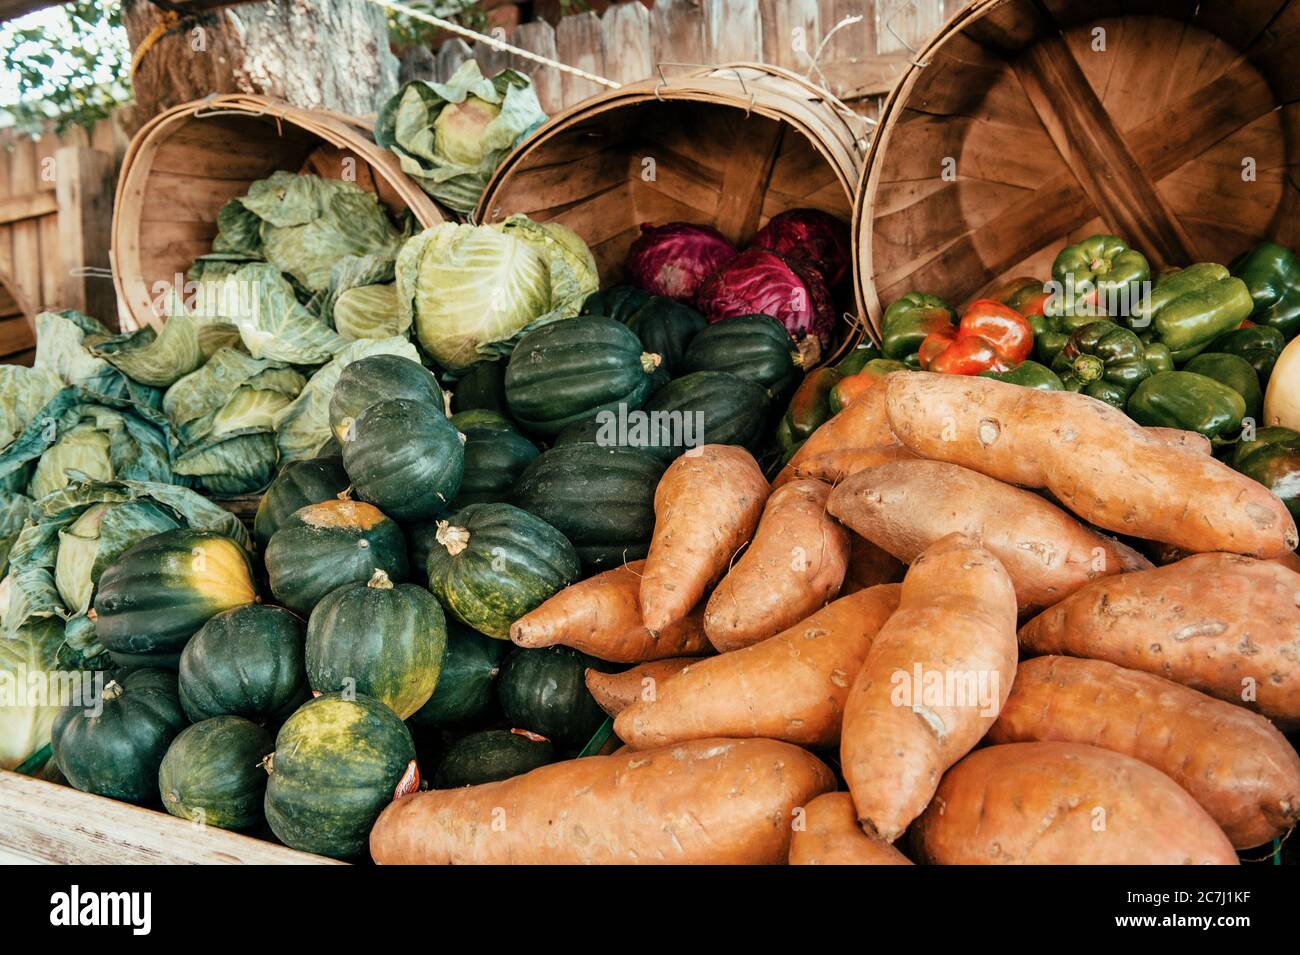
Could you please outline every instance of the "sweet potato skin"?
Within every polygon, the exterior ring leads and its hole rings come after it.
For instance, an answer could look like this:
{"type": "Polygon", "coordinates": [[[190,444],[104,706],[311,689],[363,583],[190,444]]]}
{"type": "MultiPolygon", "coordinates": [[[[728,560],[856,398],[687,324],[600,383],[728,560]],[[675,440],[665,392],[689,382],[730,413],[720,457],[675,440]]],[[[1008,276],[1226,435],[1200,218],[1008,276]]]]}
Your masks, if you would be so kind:
{"type": "Polygon", "coordinates": [[[901,582],[907,569],[903,563],[875,544],[858,534],[850,534],[850,552],[844,582],[839,592],[842,597],[876,585],[901,582]]]}
{"type": "Polygon", "coordinates": [[[971,749],[988,730],[1012,686],[1017,659],[1015,595],[1011,579],[997,558],[962,535],[953,534],[933,544],[911,565],[902,585],[899,607],[877,635],[851,688],[845,710],[840,751],[842,772],[866,832],[892,843],[928,804],[944,771],[971,749]],[[938,699],[925,691],[928,681],[935,677],[960,681],[966,693],[942,693],[938,699]],[[921,686],[908,693],[920,669],[921,686]]]}
{"type": "Polygon", "coordinates": [[[1023,388],[981,377],[899,372],[887,376],[884,387],[889,424],[899,441],[922,457],[962,465],[1010,484],[1048,489],[1063,506],[1095,526],[1125,535],[1172,544],[1194,552],[1224,551],[1266,558],[1280,556],[1297,545],[1297,526],[1280,500],[1261,485],[1199,451],[1181,449],[1152,436],[1116,408],[1083,395],[1023,388]]]}
{"type": "Polygon", "coordinates": [[[1131,756],[1165,773],[1182,787],[1210,814],[1237,848],[1255,847],[1287,831],[1300,817],[1300,758],[1284,737],[1266,718],[1151,674],[1130,670],[1103,661],[1046,655],[1020,663],[1010,695],[986,740],[995,743],[1046,741],[1085,743],[1131,756]]]}
{"type": "Polygon", "coordinates": [[[1144,431],[1151,437],[1169,446],[1207,455],[1212,454],[1212,445],[1209,439],[1197,432],[1179,429],[1155,426],[1145,426],[1144,431]]]}
{"type": "Polygon", "coordinates": [[[743,448],[721,445],[707,445],[687,452],[669,466],[657,486],[654,503],[655,527],[641,582],[639,599],[642,619],[651,630],[662,630],[687,616],[700,601],[707,590],[723,576],[737,552],[752,538],[770,489],[755,459],[743,448]]]}
{"type": "Polygon", "coordinates": [[[1238,864],[1228,837],[1188,793],[1163,773],[1131,757],[1085,744],[1055,742],[1028,742],[987,747],[970,754],[947,773],[928,808],[912,828],[912,843],[919,859],[934,864],[1238,864]]]}
{"type": "Polygon", "coordinates": [[[1095,659],[1158,675],[1266,715],[1284,729],[1300,726],[1300,610],[1295,599],[1300,591],[1300,576],[1275,562],[1227,554],[1198,554],[1173,564],[1096,581],[1024,624],[1019,635],[1021,646],[1029,655],[1058,654],[1095,659]]]}
{"type": "Polygon", "coordinates": [[[828,499],[828,509],[837,519],[903,563],[910,563],[932,543],[952,532],[970,535],[999,559],[1013,580],[1021,614],[1033,613],[1058,602],[1095,578],[1150,567],[1150,562],[1126,545],[1085,528],[1073,517],[1041,497],[956,465],[925,460],[899,460],[858,472],[837,486],[828,499]]]}
{"type": "Polygon", "coordinates": [[[846,572],[850,547],[848,534],[825,510],[831,488],[820,481],[793,481],[771,493],[750,546],[721,581],[707,602],[704,617],[705,634],[719,652],[737,649],[766,639],[805,618],[838,593],[846,572]]]}
{"type": "Polygon", "coordinates": [[[853,401],[815,430],[786,464],[773,482],[774,489],[796,479],[795,470],[804,462],[826,452],[844,449],[880,447],[899,443],[891,430],[886,412],[884,384],[891,375],[880,379],[865,393],[853,401]]]}
{"type": "Polygon", "coordinates": [[[914,460],[917,456],[908,449],[897,444],[863,448],[844,448],[826,451],[794,464],[791,471],[783,471],[785,478],[781,483],[797,479],[811,479],[820,480],[833,486],[855,473],[891,461],[903,459],[914,460]]]}
{"type": "Polygon", "coordinates": [[[435,790],[404,797],[386,808],[370,832],[372,859],[381,864],[782,864],[788,859],[793,810],[834,787],[833,773],[815,757],[794,745],[768,740],[711,740],[684,743],[656,750],[577,759],[545,766],[509,780],[451,790],[435,790]]]}
{"type": "Polygon", "coordinates": [[[631,663],[711,652],[711,647],[703,632],[702,607],[659,632],[652,631],[642,624],[639,597],[644,561],[634,561],[570,585],[512,624],[509,639],[518,646],[536,648],[562,644],[609,662],[631,663]]]}
{"type": "Polygon", "coordinates": [[[660,685],[674,677],[690,665],[700,662],[699,657],[677,657],[644,663],[621,672],[608,673],[593,669],[586,670],[584,677],[585,684],[599,706],[611,717],[615,717],[627,707],[646,696],[657,696],[660,685]]]}
{"type": "Polygon", "coordinates": [[[743,738],[764,737],[811,746],[829,746],[839,741],[845,698],[875,636],[898,605],[900,585],[880,585],[834,601],[796,625],[757,644],[700,661],[686,668],[660,689],[654,699],[635,702],[620,713],[615,721],[615,733],[633,748],[646,749],[690,739],[717,737],[743,738]]]}
{"type": "Polygon", "coordinates": [[[911,861],[892,845],[869,837],[859,828],[851,796],[844,791],[819,795],[805,806],[804,826],[793,831],[788,862],[792,865],[912,865],[911,861]]]}

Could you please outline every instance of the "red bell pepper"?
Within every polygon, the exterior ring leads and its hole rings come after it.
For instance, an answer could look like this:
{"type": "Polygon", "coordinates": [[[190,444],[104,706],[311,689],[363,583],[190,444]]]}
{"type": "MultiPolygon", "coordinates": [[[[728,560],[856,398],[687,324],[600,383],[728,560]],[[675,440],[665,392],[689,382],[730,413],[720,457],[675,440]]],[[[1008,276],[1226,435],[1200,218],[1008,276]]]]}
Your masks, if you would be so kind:
{"type": "Polygon", "coordinates": [[[918,352],[918,361],[924,369],[941,373],[975,375],[985,371],[1008,371],[1028,357],[1033,348],[1033,331],[1027,319],[1011,307],[989,299],[982,299],[970,304],[957,326],[932,333],[924,339],[918,352]]]}
{"type": "Polygon", "coordinates": [[[930,371],[941,373],[963,375],[976,375],[984,371],[1009,371],[1013,366],[990,340],[978,335],[959,335],[949,346],[933,358],[929,366],[930,371]]]}

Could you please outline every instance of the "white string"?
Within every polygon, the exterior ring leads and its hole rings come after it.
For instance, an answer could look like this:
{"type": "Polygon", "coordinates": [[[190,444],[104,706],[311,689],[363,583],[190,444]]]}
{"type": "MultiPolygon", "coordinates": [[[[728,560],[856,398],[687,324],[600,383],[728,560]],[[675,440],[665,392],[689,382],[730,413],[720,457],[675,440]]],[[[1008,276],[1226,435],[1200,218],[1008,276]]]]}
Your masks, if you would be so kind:
{"type": "Polygon", "coordinates": [[[523,58],[573,75],[588,81],[613,89],[620,89],[622,84],[515,46],[490,36],[479,33],[455,23],[410,7],[393,0],[366,0],[375,5],[441,28],[447,31],[488,45],[498,52],[504,51],[523,58]]]}

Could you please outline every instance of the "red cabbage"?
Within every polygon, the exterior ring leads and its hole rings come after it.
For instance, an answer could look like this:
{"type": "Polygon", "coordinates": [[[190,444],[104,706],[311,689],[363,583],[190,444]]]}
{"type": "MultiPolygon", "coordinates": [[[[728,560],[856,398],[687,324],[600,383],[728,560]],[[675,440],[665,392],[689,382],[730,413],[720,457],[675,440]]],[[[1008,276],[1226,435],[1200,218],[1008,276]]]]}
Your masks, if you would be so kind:
{"type": "Polygon", "coordinates": [[[812,333],[824,348],[829,346],[836,315],[831,296],[819,272],[774,253],[759,249],[749,249],[733,258],[710,276],[701,287],[697,300],[697,307],[711,323],[737,315],[764,314],[777,318],[796,341],[812,333]]]}
{"type": "Polygon", "coordinates": [[[793,209],[776,215],[757,233],[751,247],[771,251],[804,265],[818,270],[829,288],[837,286],[847,274],[850,266],[851,246],[848,226],[836,217],[817,209],[793,209]]]}
{"type": "Polygon", "coordinates": [[[675,221],[662,226],[641,225],[642,234],[630,247],[626,262],[626,275],[630,283],[653,294],[668,297],[687,304],[693,304],[702,281],[724,263],[737,255],[737,250],[723,235],[713,228],[675,221]]]}

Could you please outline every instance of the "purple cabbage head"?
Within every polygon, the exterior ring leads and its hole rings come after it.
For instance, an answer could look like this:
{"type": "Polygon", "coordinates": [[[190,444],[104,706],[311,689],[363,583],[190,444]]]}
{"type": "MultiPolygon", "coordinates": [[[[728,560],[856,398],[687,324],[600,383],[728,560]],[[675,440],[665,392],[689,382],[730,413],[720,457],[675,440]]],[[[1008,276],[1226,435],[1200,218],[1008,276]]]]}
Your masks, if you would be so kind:
{"type": "Polygon", "coordinates": [[[630,247],[626,262],[626,275],[630,283],[653,294],[668,297],[687,304],[693,304],[702,281],[720,266],[737,254],[737,250],[723,235],[713,228],[675,221],[662,226],[641,225],[642,234],[630,247]]]}
{"type": "Polygon", "coordinates": [[[846,277],[850,266],[851,248],[849,226],[835,217],[818,209],[792,209],[774,216],[756,235],[751,247],[771,251],[820,272],[828,287],[834,288],[846,277]]]}
{"type": "Polygon", "coordinates": [[[817,270],[765,250],[751,248],[731,259],[706,280],[698,294],[697,307],[711,323],[737,315],[766,314],[779,320],[796,341],[813,334],[825,349],[829,346],[836,315],[831,296],[821,275],[817,270]]]}

